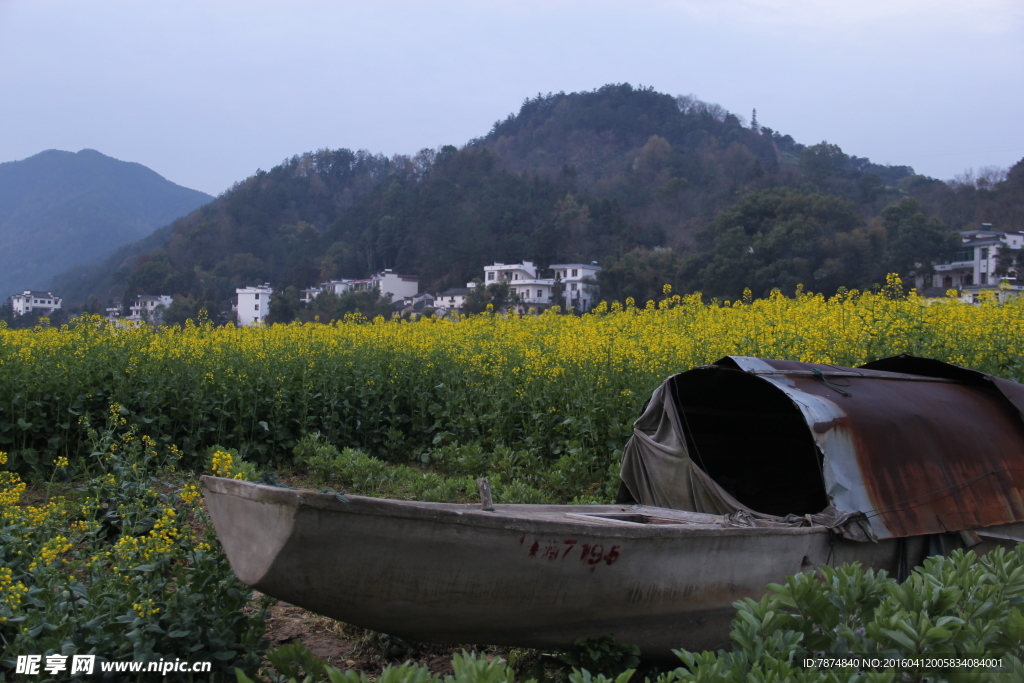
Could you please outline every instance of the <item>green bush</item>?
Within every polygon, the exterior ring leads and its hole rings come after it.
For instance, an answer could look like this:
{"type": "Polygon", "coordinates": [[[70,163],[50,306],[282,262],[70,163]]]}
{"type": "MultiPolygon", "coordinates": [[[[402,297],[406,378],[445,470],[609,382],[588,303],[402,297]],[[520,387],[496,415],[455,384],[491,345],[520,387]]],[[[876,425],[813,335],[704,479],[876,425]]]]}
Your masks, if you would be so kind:
{"type": "Polygon", "coordinates": [[[955,551],[950,557],[930,557],[903,583],[853,564],[789,577],[784,585],[770,584],[770,592],[758,602],[748,598],[736,603],[738,611],[731,630],[732,651],[693,653],[683,650],[676,652],[686,666],[659,677],[658,682],[838,681],[992,681],[997,672],[981,667],[918,667],[870,670],[853,667],[831,669],[803,668],[805,658],[865,655],[879,658],[922,655],[923,659],[965,656],[1000,659],[1011,680],[1024,680],[1024,614],[1024,543],[1008,554],[1000,549],[979,558],[974,552],[955,551]]]}
{"type": "Polygon", "coordinates": [[[209,680],[224,680],[237,665],[249,670],[257,668],[265,611],[250,606],[251,591],[234,576],[199,500],[201,493],[188,477],[176,471],[180,456],[174,446],[162,446],[127,422],[117,406],[111,406],[105,430],[89,429],[91,443],[90,470],[95,474],[78,489],[62,488],[62,496],[51,496],[36,506],[24,498],[26,487],[13,472],[3,470],[7,457],[0,453],[0,617],[0,666],[13,668],[17,655],[57,655],[94,654],[99,661],[152,662],[176,657],[212,661],[216,668],[209,680]]]}
{"type": "Polygon", "coordinates": [[[586,683],[588,683],[590,672],[614,676],[624,671],[633,671],[640,661],[640,649],[634,645],[617,643],[611,634],[597,638],[581,638],[576,640],[573,647],[559,656],[559,661],[576,671],[587,674],[586,683]]]}
{"type": "MultiPolygon", "coordinates": [[[[427,667],[409,663],[387,666],[376,680],[376,683],[515,683],[515,673],[503,659],[489,658],[482,654],[464,652],[453,655],[452,664],[454,674],[440,678],[431,673],[427,667]]],[[[301,645],[281,647],[268,657],[278,673],[272,675],[274,681],[298,683],[298,676],[305,674],[304,683],[371,683],[363,672],[344,672],[325,664],[310,653],[301,645]]],[[[236,669],[237,683],[255,683],[244,672],[236,669]]],[[[589,677],[587,681],[575,681],[572,683],[590,683],[589,677]]],[[[602,680],[594,679],[594,683],[606,683],[602,680]]],[[[523,683],[537,683],[532,679],[523,683]]]]}

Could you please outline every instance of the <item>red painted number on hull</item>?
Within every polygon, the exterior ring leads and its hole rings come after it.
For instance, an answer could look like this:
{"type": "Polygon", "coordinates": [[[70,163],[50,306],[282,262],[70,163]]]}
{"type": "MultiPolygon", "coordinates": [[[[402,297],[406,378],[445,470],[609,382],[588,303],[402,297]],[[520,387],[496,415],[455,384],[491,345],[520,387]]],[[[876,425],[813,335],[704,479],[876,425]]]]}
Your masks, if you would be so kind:
{"type": "Polygon", "coordinates": [[[519,544],[528,548],[527,556],[531,558],[539,558],[552,562],[560,559],[564,560],[571,555],[578,558],[579,562],[593,567],[601,563],[610,566],[616,562],[620,555],[619,545],[614,545],[607,548],[602,544],[581,544],[575,539],[566,539],[560,542],[534,540],[530,544],[524,536],[519,539],[519,544]],[[579,548],[579,554],[573,552],[579,548]]]}

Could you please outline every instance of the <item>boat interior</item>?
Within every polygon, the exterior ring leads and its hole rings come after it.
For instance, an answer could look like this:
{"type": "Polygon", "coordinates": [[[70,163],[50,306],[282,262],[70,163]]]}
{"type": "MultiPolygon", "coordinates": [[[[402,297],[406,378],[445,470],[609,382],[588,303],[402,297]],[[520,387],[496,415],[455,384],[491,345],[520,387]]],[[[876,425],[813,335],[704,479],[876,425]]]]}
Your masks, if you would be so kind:
{"type": "Polygon", "coordinates": [[[674,392],[691,460],[732,496],[752,510],[777,516],[814,514],[823,511],[827,505],[822,469],[823,458],[798,407],[781,391],[769,383],[743,372],[716,372],[688,373],[685,382],[675,382],[674,392]]]}

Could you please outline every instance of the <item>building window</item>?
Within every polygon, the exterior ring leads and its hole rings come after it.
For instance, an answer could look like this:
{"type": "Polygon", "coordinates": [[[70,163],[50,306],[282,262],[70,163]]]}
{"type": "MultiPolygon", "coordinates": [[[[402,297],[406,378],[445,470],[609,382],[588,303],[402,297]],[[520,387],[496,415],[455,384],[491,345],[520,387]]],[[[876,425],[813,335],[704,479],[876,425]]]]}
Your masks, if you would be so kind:
{"type": "Polygon", "coordinates": [[[577,283],[571,283],[570,287],[571,291],[576,291],[577,289],[577,283]]]}
{"type": "Polygon", "coordinates": [[[953,262],[959,262],[974,261],[974,247],[961,247],[954,256],[953,262]]]}
{"type": "Polygon", "coordinates": [[[255,304],[255,306],[254,310],[258,311],[259,309],[259,304],[255,304]]]}
{"type": "Polygon", "coordinates": [[[576,269],[572,269],[572,277],[577,277],[578,275],[578,270],[576,269]]]}
{"type": "Polygon", "coordinates": [[[989,256],[989,248],[987,247],[982,247],[981,250],[981,259],[983,260],[987,260],[989,256]]]}
{"type": "Polygon", "coordinates": [[[487,273],[487,279],[490,280],[494,280],[495,278],[495,273],[492,271],[491,271],[487,273]]]}
{"type": "Polygon", "coordinates": [[[258,294],[260,293],[256,293],[255,295],[255,299],[258,300],[260,295],[258,294]]]}
{"type": "Polygon", "coordinates": [[[542,290],[537,290],[537,295],[536,293],[537,298],[542,298],[543,294],[542,290]]]}
{"type": "Polygon", "coordinates": [[[980,273],[980,284],[984,285],[988,284],[988,274],[986,273],[980,273]]]}

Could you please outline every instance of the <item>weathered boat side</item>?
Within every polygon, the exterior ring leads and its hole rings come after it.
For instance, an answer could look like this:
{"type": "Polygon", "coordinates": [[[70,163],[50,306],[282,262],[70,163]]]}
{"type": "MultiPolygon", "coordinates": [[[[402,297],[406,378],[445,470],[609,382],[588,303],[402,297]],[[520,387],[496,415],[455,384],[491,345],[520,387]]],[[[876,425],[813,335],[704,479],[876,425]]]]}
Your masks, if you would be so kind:
{"type": "Polygon", "coordinates": [[[423,641],[504,644],[537,647],[569,646],[578,637],[614,633],[619,640],[637,644],[646,655],[663,656],[681,645],[695,650],[725,645],[736,599],[762,595],[768,583],[823,564],[858,560],[872,567],[892,569],[897,559],[895,541],[865,544],[833,538],[825,527],[735,527],[719,516],[621,505],[595,506],[497,505],[492,513],[473,506],[396,501],[349,496],[346,503],[331,495],[204,477],[203,484],[213,520],[237,576],[258,590],[319,613],[374,630],[423,641]]]}

